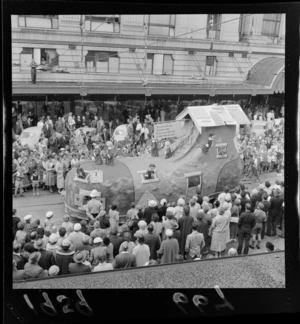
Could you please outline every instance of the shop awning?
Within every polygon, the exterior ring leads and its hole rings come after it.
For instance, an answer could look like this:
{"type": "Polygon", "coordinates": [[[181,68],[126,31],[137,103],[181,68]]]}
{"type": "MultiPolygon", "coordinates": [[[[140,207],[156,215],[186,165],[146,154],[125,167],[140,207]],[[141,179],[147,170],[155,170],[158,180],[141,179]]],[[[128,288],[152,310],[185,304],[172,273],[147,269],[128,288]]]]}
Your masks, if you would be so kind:
{"type": "Polygon", "coordinates": [[[256,86],[267,89],[271,91],[271,93],[285,93],[285,84],[284,80],[285,76],[285,62],[284,58],[269,57],[261,60],[250,69],[248,75],[247,79],[245,82],[246,87],[252,86],[256,86]]]}

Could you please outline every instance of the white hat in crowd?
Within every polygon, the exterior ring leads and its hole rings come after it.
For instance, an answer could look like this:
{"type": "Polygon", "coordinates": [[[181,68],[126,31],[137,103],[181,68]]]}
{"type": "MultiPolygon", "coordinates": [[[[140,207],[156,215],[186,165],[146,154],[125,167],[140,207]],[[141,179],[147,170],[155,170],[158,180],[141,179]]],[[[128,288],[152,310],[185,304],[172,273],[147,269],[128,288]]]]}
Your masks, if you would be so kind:
{"type": "Polygon", "coordinates": [[[49,239],[49,243],[52,244],[57,242],[58,240],[58,239],[57,235],[53,233],[53,234],[50,235],[49,239]]]}
{"type": "Polygon", "coordinates": [[[145,229],[147,227],[147,223],[143,220],[142,220],[138,222],[138,227],[141,229],[145,229]]]}
{"type": "Polygon", "coordinates": [[[81,224],[77,223],[74,225],[74,231],[80,231],[81,227],[81,224]]]}
{"type": "Polygon", "coordinates": [[[53,216],[53,212],[51,211],[50,211],[46,213],[46,217],[49,218],[51,218],[53,216]]]}
{"type": "Polygon", "coordinates": [[[24,221],[30,220],[32,217],[32,215],[27,215],[24,217],[24,221]]]}
{"type": "Polygon", "coordinates": [[[163,207],[164,203],[167,203],[167,200],[166,199],[162,199],[160,202],[160,203],[163,207]]]}
{"type": "Polygon", "coordinates": [[[177,205],[180,206],[184,206],[185,204],[185,202],[183,198],[179,198],[177,202],[177,205]]]}
{"type": "Polygon", "coordinates": [[[98,192],[95,188],[94,190],[92,190],[91,194],[90,192],[90,197],[97,197],[99,193],[98,192]]]}
{"type": "Polygon", "coordinates": [[[98,243],[102,243],[103,241],[101,237],[96,237],[93,241],[94,244],[98,243]]]}
{"type": "Polygon", "coordinates": [[[155,200],[150,200],[148,204],[150,208],[151,207],[155,207],[157,204],[155,200]]]}
{"type": "Polygon", "coordinates": [[[60,270],[58,266],[54,265],[53,265],[49,268],[48,272],[50,277],[51,276],[55,276],[58,275],[58,274],[60,270]]]}
{"type": "Polygon", "coordinates": [[[171,229],[167,229],[165,232],[166,236],[171,237],[173,235],[173,231],[171,229]]]}

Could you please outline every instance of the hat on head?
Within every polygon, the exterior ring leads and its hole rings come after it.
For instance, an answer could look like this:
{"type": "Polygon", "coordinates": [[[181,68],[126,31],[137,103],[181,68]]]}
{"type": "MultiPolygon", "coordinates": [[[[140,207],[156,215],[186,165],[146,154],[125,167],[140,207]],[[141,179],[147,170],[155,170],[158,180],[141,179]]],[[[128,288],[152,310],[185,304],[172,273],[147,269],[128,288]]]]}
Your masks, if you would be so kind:
{"type": "Polygon", "coordinates": [[[97,190],[96,189],[92,190],[92,192],[90,193],[90,197],[95,197],[99,196],[99,194],[97,190]]]}
{"type": "Polygon", "coordinates": [[[27,215],[24,217],[24,221],[30,220],[32,217],[32,215],[27,215]]]}
{"type": "Polygon", "coordinates": [[[169,229],[168,228],[165,232],[166,236],[171,237],[173,234],[173,230],[169,229]]]}
{"type": "Polygon", "coordinates": [[[166,202],[167,204],[167,200],[166,199],[162,199],[160,202],[160,204],[163,206],[166,202]]]}
{"type": "Polygon", "coordinates": [[[82,243],[86,245],[87,244],[89,243],[89,239],[90,239],[89,235],[85,235],[82,240],[82,243]]]}
{"type": "Polygon", "coordinates": [[[237,255],[237,250],[234,248],[230,248],[228,252],[228,255],[231,256],[237,255]]]}
{"type": "Polygon", "coordinates": [[[265,188],[264,184],[260,184],[258,187],[258,189],[263,190],[265,188]]]}
{"type": "Polygon", "coordinates": [[[74,226],[74,231],[80,231],[81,227],[80,223],[76,223],[74,226]]]}
{"type": "Polygon", "coordinates": [[[148,203],[149,207],[155,207],[157,204],[155,200],[150,200],[148,203]]]}
{"type": "Polygon", "coordinates": [[[147,223],[144,221],[142,220],[138,222],[138,227],[141,229],[145,229],[147,227],[147,223]]]}
{"type": "Polygon", "coordinates": [[[53,234],[50,235],[49,240],[50,245],[51,243],[55,243],[59,240],[58,239],[57,235],[53,233],[53,234]]]}
{"type": "Polygon", "coordinates": [[[169,210],[167,210],[166,213],[166,217],[169,218],[173,218],[174,214],[173,211],[169,210]]]}
{"type": "Polygon", "coordinates": [[[46,242],[41,238],[37,239],[34,243],[34,248],[39,250],[40,249],[44,249],[46,246],[46,242]]]}
{"type": "Polygon", "coordinates": [[[135,202],[132,202],[130,205],[132,208],[135,207],[135,202]]]}
{"type": "Polygon", "coordinates": [[[65,151],[65,148],[60,148],[61,151],[65,151]]]}
{"type": "Polygon", "coordinates": [[[179,226],[176,220],[172,220],[171,219],[170,224],[172,228],[172,230],[178,229],[179,227],[179,226]]]}
{"type": "Polygon", "coordinates": [[[30,263],[34,263],[38,261],[41,255],[40,252],[32,252],[29,257],[29,261],[30,263]]]}
{"type": "Polygon", "coordinates": [[[96,237],[93,241],[94,244],[98,243],[102,243],[103,241],[101,237],[96,237]]]}
{"type": "Polygon", "coordinates": [[[96,219],[93,219],[89,221],[89,225],[90,227],[94,227],[94,225],[96,221],[96,219]]]}
{"type": "Polygon", "coordinates": [[[177,202],[177,205],[180,206],[184,206],[185,204],[185,200],[183,198],[179,198],[177,202]]]}
{"type": "Polygon", "coordinates": [[[74,262],[79,263],[83,263],[86,259],[86,253],[83,252],[83,251],[79,251],[75,253],[73,257],[74,262]]]}
{"type": "Polygon", "coordinates": [[[71,245],[71,241],[68,239],[64,239],[62,242],[62,247],[69,247],[71,245]]]}
{"type": "Polygon", "coordinates": [[[106,211],[105,210],[101,210],[99,214],[99,217],[102,217],[106,215],[106,211]]]}
{"type": "Polygon", "coordinates": [[[46,213],[46,217],[49,218],[51,218],[53,216],[53,212],[51,211],[50,211],[46,213]]]}
{"type": "Polygon", "coordinates": [[[60,270],[58,266],[57,265],[53,265],[49,268],[48,272],[50,277],[51,276],[55,276],[58,275],[58,274],[60,270]]]}

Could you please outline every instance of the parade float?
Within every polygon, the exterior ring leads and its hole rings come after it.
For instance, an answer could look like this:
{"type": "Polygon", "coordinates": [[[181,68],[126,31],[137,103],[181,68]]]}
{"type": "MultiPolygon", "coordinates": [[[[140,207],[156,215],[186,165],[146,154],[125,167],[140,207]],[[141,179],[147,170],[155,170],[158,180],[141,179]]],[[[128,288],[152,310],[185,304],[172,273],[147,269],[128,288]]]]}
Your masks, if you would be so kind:
{"type": "Polygon", "coordinates": [[[179,196],[189,199],[195,194],[196,188],[201,188],[201,195],[210,195],[220,192],[226,186],[232,189],[238,185],[242,175],[242,168],[236,139],[238,126],[243,125],[250,125],[249,120],[239,105],[188,106],[177,116],[175,121],[156,123],[154,129],[155,141],[174,139],[163,143],[163,147],[158,147],[156,156],[147,153],[134,157],[116,157],[112,165],[105,164],[97,165],[94,161],[82,162],[83,177],[79,177],[75,167],[67,175],[65,183],[65,210],[72,218],[87,219],[85,207],[89,199],[90,192],[95,188],[99,193],[99,198],[107,212],[111,204],[116,203],[121,216],[126,215],[131,203],[135,202],[136,206],[147,207],[149,199],[158,202],[164,197],[169,202],[177,202],[179,196]]]}

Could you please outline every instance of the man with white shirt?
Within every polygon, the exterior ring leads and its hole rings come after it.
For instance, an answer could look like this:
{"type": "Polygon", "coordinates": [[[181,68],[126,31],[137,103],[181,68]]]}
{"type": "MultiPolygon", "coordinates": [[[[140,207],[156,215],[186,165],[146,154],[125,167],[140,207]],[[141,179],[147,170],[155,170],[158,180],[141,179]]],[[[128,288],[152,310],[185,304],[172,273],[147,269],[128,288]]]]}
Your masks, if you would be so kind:
{"type": "Polygon", "coordinates": [[[44,117],[43,116],[39,119],[41,120],[37,123],[37,127],[41,128],[42,129],[44,125],[44,117]]]}

